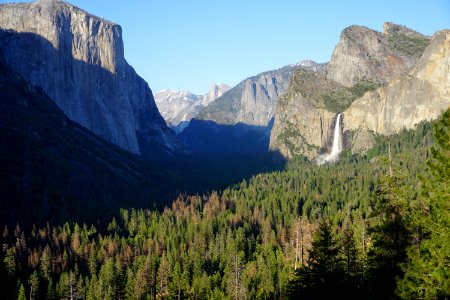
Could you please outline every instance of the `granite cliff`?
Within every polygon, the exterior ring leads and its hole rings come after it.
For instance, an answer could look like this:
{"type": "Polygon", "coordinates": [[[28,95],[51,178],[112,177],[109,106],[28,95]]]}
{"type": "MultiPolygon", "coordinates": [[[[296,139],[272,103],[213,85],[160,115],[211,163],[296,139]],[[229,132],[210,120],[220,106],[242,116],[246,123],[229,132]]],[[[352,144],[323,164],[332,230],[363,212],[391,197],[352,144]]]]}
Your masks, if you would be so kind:
{"type": "Polygon", "coordinates": [[[274,124],[271,132],[269,149],[272,151],[279,151],[284,157],[291,158],[296,155],[302,155],[311,158],[315,157],[322,150],[330,144],[332,138],[330,135],[334,126],[334,121],[336,113],[340,112],[349,106],[352,101],[363,95],[365,91],[370,90],[376,87],[373,83],[362,81],[350,89],[334,81],[327,78],[324,71],[318,72],[303,70],[299,70],[292,77],[288,90],[285,95],[278,100],[274,124]]]}
{"type": "Polygon", "coordinates": [[[440,114],[450,106],[450,30],[444,30],[436,33],[420,59],[414,67],[408,74],[395,79],[388,84],[374,91],[367,93],[362,97],[354,102],[344,113],[344,130],[353,132],[351,142],[352,149],[357,151],[369,148],[372,143],[371,133],[386,135],[398,132],[404,128],[409,129],[414,128],[419,122],[438,118],[440,114]]]}
{"type": "Polygon", "coordinates": [[[293,76],[287,92],[279,101],[270,140],[270,150],[280,152],[283,156],[288,158],[298,155],[314,158],[331,146],[332,134],[337,113],[342,113],[341,129],[344,133],[345,147],[357,151],[363,151],[371,147],[374,133],[386,135],[398,132],[404,128],[412,128],[421,121],[437,118],[442,111],[450,105],[449,90],[450,63],[448,29],[437,33],[431,39],[405,27],[385,22],[383,34],[364,27],[352,26],[344,30],[326,70],[318,72],[305,72],[299,71],[293,76]]]}
{"type": "Polygon", "coordinates": [[[167,195],[173,180],[160,169],[142,160],[137,156],[99,137],[84,127],[70,120],[41,89],[32,85],[21,76],[6,66],[0,57],[0,196],[0,220],[6,224],[15,224],[20,217],[22,226],[29,226],[41,222],[62,222],[69,218],[75,222],[97,222],[101,220],[109,223],[109,219],[103,216],[118,211],[120,207],[147,207],[153,204],[162,207],[166,204],[163,199],[168,200],[167,195]]]}
{"type": "Polygon", "coordinates": [[[286,92],[290,78],[296,70],[316,70],[323,69],[324,65],[309,61],[302,61],[298,63],[286,66],[280,69],[262,73],[244,80],[205,107],[183,132],[178,135],[181,143],[194,154],[211,154],[215,155],[238,154],[247,154],[266,153],[268,149],[276,103],[279,97],[286,92]]]}
{"type": "Polygon", "coordinates": [[[150,156],[155,153],[173,153],[178,150],[174,133],[166,125],[155,104],[152,93],[148,85],[125,60],[121,26],[92,15],[68,3],[57,0],[42,0],[30,3],[6,4],[0,5],[0,27],[2,34],[0,41],[0,50],[7,64],[33,84],[42,88],[56,103],[70,119],[84,126],[109,141],[134,153],[146,153],[150,156]]]}
{"type": "Polygon", "coordinates": [[[350,87],[356,84],[361,80],[365,80],[380,84],[385,84],[395,78],[408,72],[417,61],[425,49],[429,42],[429,38],[417,32],[405,27],[391,23],[384,23],[384,32],[378,32],[362,26],[350,26],[342,31],[339,42],[335,48],[330,61],[327,67],[327,78],[335,81],[345,86],[350,87]]]}
{"type": "Polygon", "coordinates": [[[198,119],[209,120],[213,121],[219,124],[225,124],[230,125],[239,123],[256,126],[268,126],[274,115],[276,103],[277,99],[286,92],[291,75],[298,69],[302,69],[315,70],[323,68],[323,64],[318,64],[312,61],[302,61],[296,64],[289,65],[279,69],[262,73],[244,80],[217,99],[209,105],[198,115],[198,119]]]}

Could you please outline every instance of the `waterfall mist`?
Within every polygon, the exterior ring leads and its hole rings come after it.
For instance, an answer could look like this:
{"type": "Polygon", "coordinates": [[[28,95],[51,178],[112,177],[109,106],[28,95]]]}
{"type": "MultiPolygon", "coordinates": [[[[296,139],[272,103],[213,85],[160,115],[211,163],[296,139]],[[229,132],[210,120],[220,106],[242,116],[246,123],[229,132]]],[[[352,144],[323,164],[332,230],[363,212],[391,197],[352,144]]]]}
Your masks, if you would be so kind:
{"type": "Polygon", "coordinates": [[[332,148],[330,153],[320,155],[317,159],[317,163],[318,165],[322,165],[326,163],[334,163],[338,161],[340,152],[342,152],[342,137],[340,127],[340,120],[341,114],[338,114],[336,119],[334,132],[332,148]]]}

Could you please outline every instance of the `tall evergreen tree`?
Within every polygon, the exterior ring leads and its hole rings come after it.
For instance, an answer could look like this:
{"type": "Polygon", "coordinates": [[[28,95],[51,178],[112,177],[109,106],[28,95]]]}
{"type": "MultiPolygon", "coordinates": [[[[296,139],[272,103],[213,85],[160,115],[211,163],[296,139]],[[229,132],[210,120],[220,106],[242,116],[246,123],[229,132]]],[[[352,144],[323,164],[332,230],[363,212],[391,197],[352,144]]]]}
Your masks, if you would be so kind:
{"type": "Polygon", "coordinates": [[[411,196],[411,190],[405,176],[396,171],[381,177],[376,193],[374,210],[371,216],[374,224],[370,229],[372,240],[372,244],[368,254],[369,272],[369,283],[371,287],[370,294],[376,299],[388,299],[395,297],[396,281],[403,273],[399,265],[405,262],[406,258],[406,248],[410,243],[410,230],[406,219],[407,209],[407,202],[411,196]]]}
{"type": "Polygon", "coordinates": [[[24,284],[20,284],[19,292],[18,295],[17,300],[27,300],[25,289],[23,285],[24,284]]]}
{"type": "Polygon", "coordinates": [[[408,263],[403,265],[403,269],[406,273],[404,277],[399,283],[398,294],[405,298],[443,298],[450,297],[450,109],[448,109],[434,126],[434,144],[431,150],[431,156],[427,163],[429,173],[421,177],[421,196],[412,210],[412,219],[417,231],[416,242],[408,250],[408,263]]]}
{"type": "Polygon", "coordinates": [[[29,279],[30,293],[30,299],[32,299],[33,300],[38,298],[39,296],[39,277],[37,272],[35,270],[31,275],[29,279]]]}
{"type": "Polygon", "coordinates": [[[311,277],[313,285],[314,294],[318,296],[327,298],[336,296],[335,293],[338,286],[341,273],[339,255],[339,246],[333,233],[332,225],[328,219],[323,219],[319,224],[319,226],[313,241],[309,259],[309,264],[311,271],[311,277]]]}
{"type": "Polygon", "coordinates": [[[340,248],[342,260],[341,262],[344,276],[343,277],[343,284],[346,288],[348,294],[347,299],[352,299],[361,298],[360,293],[362,288],[362,284],[364,280],[363,276],[362,267],[359,251],[357,247],[353,229],[348,225],[346,226],[342,233],[341,246],[340,248]]]}
{"type": "Polygon", "coordinates": [[[16,274],[17,269],[17,265],[15,257],[15,248],[9,248],[6,250],[6,254],[4,260],[4,267],[7,272],[8,275],[12,277],[16,274]]]}
{"type": "Polygon", "coordinates": [[[332,227],[328,219],[323,219],[319,224],[319,226],[314,236],[310,253],[308,267],[302,266],[295,271],[294,279],[290,282],[287,293],[288,297],[292,299],[327,299],[339,296],[343,291],[340,290],[341,285],[340,280],[342,273],[339,256],[339,246],[332,231],[332,227]]]}

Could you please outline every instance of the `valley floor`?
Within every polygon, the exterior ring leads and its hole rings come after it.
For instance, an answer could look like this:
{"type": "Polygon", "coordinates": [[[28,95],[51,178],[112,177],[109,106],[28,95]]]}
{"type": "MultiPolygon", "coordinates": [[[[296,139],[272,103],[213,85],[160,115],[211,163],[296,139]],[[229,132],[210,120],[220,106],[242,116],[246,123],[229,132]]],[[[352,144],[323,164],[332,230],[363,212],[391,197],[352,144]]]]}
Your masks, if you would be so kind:
{"type": "MultiPolygon", "coordinates": [[[[63,299],[144,299],[149,298],[218,299],[303,298],[336,297],[378,299],[391,297],[395,294],[404,298],[449,296],[447,277],[438,276],[432,290],[419,288],[428,281],[416,271],[430,272],[424,264],[416,266],[411,262],[440,260],[440,256],[424,257],[417,253],[417,226],[421,226],[421,248],[430,249],[437,241],[427,226],[429,217],[416,206],[419,200],[439,210],[449,203],[439,202],[446,197],[438,188],[448,187],[448,169],[443,169],[439,157],[448,151],[448,138],[435,143],[433,152],[428,150],[431,143],[431,124],[420,124],[417,130],[406,131],[388,140],[382,138],[365,157],[344,152],[340,162],[334,165],[317,166],[302,159],[293,160],[282,170],[256,175],[220,192],[180,197],[164,210],[121,209],[118,218],[113,218],[107,227],[79,224],[72,222],[22,229],[20,224],[3,228],[2,241],[0,287],[7,299],[63,299]],[[421,178],[421,189],[438,198],[424,198],[417,193],[419,173],[421,178]],[[426,171],[425,162],[431,156],[429,169],[444,171],[447,177],[426,171]],[[384,162],[390,146],[392,154],[392,162],[384,162]],[[386,175],[391,165],[394,175],[386,175]]],[[[442,130],[449,134],[448,112],[437,125],[435,136],[439,137],[442,130]]],[[[444,262],[442,274],[449,274],[444,262]]],[[[435,219],[441,225],[449,220],[435,219]]],[[[438,240],[446,246],[449,240],[438,240]]]]}

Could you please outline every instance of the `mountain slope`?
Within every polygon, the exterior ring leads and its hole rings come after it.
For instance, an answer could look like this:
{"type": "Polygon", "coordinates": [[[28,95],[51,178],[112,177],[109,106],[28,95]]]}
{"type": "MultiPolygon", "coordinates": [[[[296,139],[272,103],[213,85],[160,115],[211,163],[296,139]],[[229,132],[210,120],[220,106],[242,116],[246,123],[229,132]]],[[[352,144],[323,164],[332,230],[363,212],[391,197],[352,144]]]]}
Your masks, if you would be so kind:
{"type": "Polygon", "coordinates": [[[284,97],[280,98],[275,116],[275,121],[270,140],[270,151],[278,151],[285,157],[290,158],[297,155],[302,155],[313,158],[330,146],[336,114],[342,112],[341,130],[345,131],[344,140],[345,146],[356,151],[370,148],[374,142],[371,132],[386,134],[398,132],[404,127],[411,128],[421,121],[436,118],[444,107],[449,105],[448,94],[448,53],[442,49],[448,49],[448,42],[437,33],[430,42],[429,38],[402,26],[386,23],[384,33],[379,33],[360,26],[352,26],[344,30],[325,73],[298,73],[293,77],[289,88],[284,97]],[[428,71],[413,71],[419,69],[428,71]],[[386,127],[390,130],[381,130],[386,127]]]}
{"type": "Polygon", "coordinates": [[[350,87],[356,84],[361,80],[365,80],[380,84],[385,84],[397,77],[407,73],[420,57],[429,42],[430,38],[408,28],[391,23],[384,23],[384,32],[378,32],[362,26],[351,26],[343,30],[341,34],[340,40],[333,52],[330,62],[327,67],[327,78],[338,82],[345,86],[350,87]]]}
{"type": "Polygon", "coordinates": [[[25,226],[30,219],[37,224],[43,220],[49,221],[76,220],[90,222],[107,219],[121,207],[162,205],[162,190],[167,193],[167,178],[136,156],[104,140],[78,124],[69,120],[50,98],[39,88],[34,87],[0,61],[0,199],[0,219],[5,223],[16,222],[19,217],[25,226]]]}
{"type": "Polygon", "coordinates": [[[213,121],[219,124],[226,124],[230,125],[240,123],[258,126],[267,126],[273,117],[275,110],[275,105],[278,98],[285,93],[291,76],[295,70],[302,69],[317,70],[324,66],[311,61],[302,61],[302,62],[284,67],[279,69],[262,73],[246,79],[225,93],[215,101],[209,105],[199,114],[198,119],[209,120],[213,121]]]}
{"type": "Polygon", "coordinates": [[[404,128],[410,129],[415,127],[419,122],[438,118],[442,112],[450,106],[450,30],[443,30],[434,34],[433,38],[420,59],[410,73],[392,81],[387,85],[365,95],[354,102],[344,113],[344,129],[354,133],[350,144],[354,150],[365,150],[371,146],[374,140],[368,137],[370,132],[386,135],[397,133],[404,128]]]}
{"type": "Polygon", "coordinates": [[[324,64],[317,64],[311,61],[303,61],[297,64],[289,65],[277,70],[270,71],[248,78],[229,90],[201,111],[194,121],[178,136],[182,144],[195,154],[214,154],[223,155],[230,154],[249,155],[266,153],[269,148],[270,133],[272,129],[275,106],[279,97],[285,93],[291,76],[297,70],[319,70],[324,68],[324,64]]]}
{"type": "Polygon", "coordinates": [[[6,4],[0,5],[0,29],[10,32],[2,35],[0,41],[1,51],[7,64],[33,84],[42,88],[72,120],[84,126],[100,136],[121,147],[137,154],[142,153],[142,149],[152,152],[172,153],[177,151],[177,145],[174,138],[174,133],[167,127],[156,106],[151,91],[146,83],[124,59],[124,50],[121,27],[115,24],[92,15],[74,6],[60,0],[42,0],[30,3],[6,4]]]}
{"type": "Polygon", "coordinates": [[[325,72],[316,72],[304,70],[299,70],[293,75],[287,93],[278,100],[275,120],[270,139],[269,151],[279,151],[284,157],[291,158],[296,155],[302,155],[310,158],[315,156],[325,147],[331,142],[331,138],[330,133],[334,127],[334,121],[336,113],[341,111],[348,107],[350,103],[359,97],[366,91],[377,87],[373,83],[367,82],[361,82],[352,88],[348,88],[326,77],[325,72]]]}

